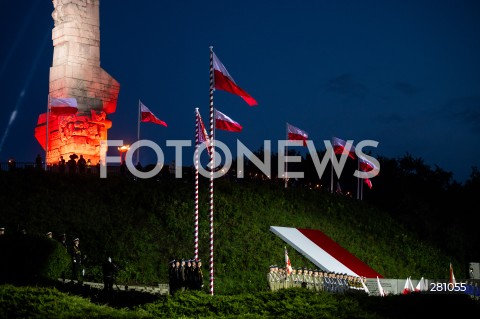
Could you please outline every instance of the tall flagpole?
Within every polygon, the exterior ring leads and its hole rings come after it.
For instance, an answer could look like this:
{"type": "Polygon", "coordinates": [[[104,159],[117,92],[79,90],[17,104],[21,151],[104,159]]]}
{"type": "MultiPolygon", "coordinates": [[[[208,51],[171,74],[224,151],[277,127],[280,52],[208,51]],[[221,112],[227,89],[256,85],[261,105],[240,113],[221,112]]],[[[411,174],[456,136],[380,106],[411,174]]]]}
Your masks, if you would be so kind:
{"type": "Polygon", "coordinates": [[[49,126],[50,108],[50,94],[48,94],[47,108],[46,117],[46,138],[45,157],[45,162],[44,166],[46,172],[47,170],[47,162],[48,150],[49,130],[49,126]]]}
{"type": "Polygon", "coordinates": [[[199,109],[195,108],[196,129],[195,136],[195,140],[196,140],[194,157],[195,175],[195,194],[194,196],[195,200],[194,205],[194,260],[197,261],[198,259],[198,216],[199,208],[198,204],[199,200],[198,198],[199,190],[199,170],[198,172],[199,164],[198,148],[199,146],[199,109]]]}
{"type": "Polygon", "coordinates": [[[213,228],[214,206],[214,192],[213,194],[214,186],[214,160],[215,156],[214,137],[214,105],[213,101],[214,85],[214,79],[213,56],[213,46],[210,46],[210,87],[209,91],[210,103],[210,150],[211,148],[210,157],[210,176],[209,199],[209,207],[210,229],[210,293],[212,295],[214,295],[214,270],[213,255],[214,249],[213,242],[213,228]]]}
{"type": "Polygon", "coordinates": [[[331,158],[331,193],[335,192],[333,190],[333,159],[334,153],[332,149],[331,158]]]}
{"type": "MultiPolygon", "coordinates": [[[[357,199],[360,199],[360,193],[359,195],[360,189],[360,179],[361,178],[357,177],[357,199]]],[[[357,171],[359,171],[359,160],[357,157],[357,171]]]]}
{"type": "MultiPolygon", "coordinates": [[[[288,165],[286,159],[287,158],[285,158],[284,169],[285,188],[287,188],[288,182],[288,175],[287,173],[288,169],[288,165]]],[[[286,139],[288,142],[288,123],[286,123],[286,139]]],[[[286,146],[285,149],[285,157],[287,156],[288,156],[288,146],[286,146]]]]}
{"type": "MultiPolygon", "coordinates": [[[[140,139],[140,128],[141,110],[141,103],[139,99],[138,110],[138,115],[137,132],[137,141],[141,140],[140,139]]],[[[137,148],[137,165],[140,161],[140,148],[141,147],[137,148]]]]}

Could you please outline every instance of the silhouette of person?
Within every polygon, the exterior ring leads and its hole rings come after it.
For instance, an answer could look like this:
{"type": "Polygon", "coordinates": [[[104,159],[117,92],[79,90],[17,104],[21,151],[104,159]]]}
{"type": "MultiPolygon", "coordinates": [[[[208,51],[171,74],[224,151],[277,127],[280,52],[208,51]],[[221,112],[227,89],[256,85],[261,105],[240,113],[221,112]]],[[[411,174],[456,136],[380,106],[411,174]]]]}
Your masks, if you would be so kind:
{"type": "Polygon", "coordinates": [[[42,169],[42,165],[43,161],[41,155],[39,154],[37,154],[37,156],[35,160],[35,166],[37,170],[41,170],[42,169]]]}
{"type": "Polygon", "coordinates": [[[85,174],[85,171],[87,163],[83,156],[84,155],[80,155],[80,157],[77,162],[79,173],[83,174],[84,172],[85,174]]]}
{"type": "Polygon", "coordinates": [[[64,156],[60,156],[59,163],[58,161],[59,171],[60,173],[64,173],[65,171],[66,166],[66,162],[64,158],[62,157],[64,156]]]}
{"type": "Polygon", "coordinates": [[[70,174],[74,174],[76,171],[77,164],[75,160],[77,157],[77,155],[76,154],[72,154],[71,156],[70,154],[70,159],[67,163],[68,167],[68,170],[70,174]]]}

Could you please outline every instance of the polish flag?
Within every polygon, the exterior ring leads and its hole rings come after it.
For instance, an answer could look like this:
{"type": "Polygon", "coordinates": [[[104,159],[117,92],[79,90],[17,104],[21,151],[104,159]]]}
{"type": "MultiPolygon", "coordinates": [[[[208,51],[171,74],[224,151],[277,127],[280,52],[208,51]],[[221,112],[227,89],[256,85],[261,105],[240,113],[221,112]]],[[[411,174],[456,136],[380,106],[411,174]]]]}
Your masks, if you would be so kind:
{"type": "Polygon", "coordinates": [[[452,283],[454,285],[456,284],[456,280],[453,272],[453,267],[451,261],[450,263],[450,272],[449,283],[452,283]]]}
{"type": "Polygon", "coordinates": [[[198,139],[197,143],[200,144],[201,144],[204,142],[206,142],[207,150],[210,155],[211,150],[210,148],[210,144],[211,146],[210,140],[203,121],[200,114],[197,109],[196,113],[198,126],[198,139]]]}
{"type": "Polygon", "coordinates": [[[333,141],[334,153],[337,154],[347,154],[350,158],[355,159],[355,147],[350,142],[347,147],[346,143],[347,142],[343,140],[335,137],[333,137],[333,141]]]}
{"type": "Polygon", "coordinates": [[[379,291],[379,295],[383,297],[386,295],[384,290],[383,287],[382,288],[378,275],[377,277],[377,283],[379,291]]]}
{"type": "Polygon", "coordinates": [[[378,170],[379,169],[374,163],[370,161],[365,158],[360,158],[359,156],[359,167],[362,171],[367,172],[374,170],[378,170]]]}
{"type": "Polygon", "coordinates": [[[72,115],[77,113],[78,109],[77,100],[74,98],[51,98],[49,99],[50,109],[51,113],[55,115],[72,115]]]}
{"type": "Polygon", "coordinates": [[[409,278],[407,278],[403,289],[402,294],[405,295],[411,293],[409,281],[409,278]]]}
{"type": "Polygon", "coordinates": [[[223,90],[236,95],[240,96],[248,105],[253,106],[258,105],[257,101],[241,88],[237,85],[232,77],[224,66],[218,58],[214,52],[213,55],[213,59],[214,77],[215,89],[223,90]]]}
{"type": "Polygon", "coordinates": [[[302,144],[305,146],[307,145],[306,142],[308,139],[308,133],[294,126],[287,123],[287,130],[288,140],[301,140],[305,143],[302,144]]]}
{"type": "Polygon", "coordinates": [[[233,132],[241,132],[243,127],[237,122],[233,120],[232,119],[221,112],[215,109],[215,127],[219,129],[228,131],[233,132]]]}
{"type": "Polygon", "coordinates": [[[286,247],[285,248],[285,261],[287,274],[290,275],[292,271],[292,268],[290,260],[288,254],[286,247]]]}
{"type": "Polygon", "coordinates": [[[418,283],[415,289],[415,292],[420,292],[426,290],[426,286],[425,281],[423,276],[418,283]]]}
{"type": "Polygon", "coordinates": [[[140,100],[141,112],[141,122],[150,122],[161,125],[167,127],[167,124],[163,121],[157,118],[140,100]]]}
{"type": "Polygon", "coordinates": [[[368,189],[372,189],[373,186],[371,180],[369,178],[365,178],[364,181],[364,183],[370,188],[368,189]]]}

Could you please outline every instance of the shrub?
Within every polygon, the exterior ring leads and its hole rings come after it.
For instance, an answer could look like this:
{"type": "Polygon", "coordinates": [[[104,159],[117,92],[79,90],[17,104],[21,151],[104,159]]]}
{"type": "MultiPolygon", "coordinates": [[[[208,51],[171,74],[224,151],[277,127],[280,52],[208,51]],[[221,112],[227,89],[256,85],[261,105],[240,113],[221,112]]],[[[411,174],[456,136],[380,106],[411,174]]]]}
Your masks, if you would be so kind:
{"type": "Polygon", "coordinates": [[[58,242],[44,236],[24,234],[13,234],[0,237],[0,254],[2,258],[0,265],[0,279],[2,282],[19,283],[28,283],[60,278],[65,271],[68,271],[70,263],[70,258],[65,248],[58,242]]]}

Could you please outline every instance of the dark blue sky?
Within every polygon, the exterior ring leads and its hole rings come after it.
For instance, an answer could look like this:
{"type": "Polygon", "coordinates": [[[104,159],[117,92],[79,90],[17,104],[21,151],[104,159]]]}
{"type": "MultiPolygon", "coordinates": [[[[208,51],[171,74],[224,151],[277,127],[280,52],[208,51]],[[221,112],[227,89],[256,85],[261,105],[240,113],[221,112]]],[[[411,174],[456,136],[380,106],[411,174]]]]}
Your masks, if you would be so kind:
{"type": "MultiPolygon", "coordinates": [[[[368,139],[380,142],[373,154],[396,158],[409,153],[454,174],[454,179],[461,182],[469,176],[472,166],[480,166],[480,1],[240,1],[124,1],[102,0],[100,6],[101,40],[101,66],[120,82],[121,87],[116,113],[110,116],[114,126],[109,130],[109,139],[123,139],[130,144],[136,141],[138,103],[139,99],[160,118],[168,123],[168,128],[148,123],[141,124],[141,137],[155,141],[164,150],[167,163],[173,159],[173,149],[165,146],[166,139],[194,139],[194,108],[199,107],[204,119],[208,123],[209,83],[209,49],[210,45],[239,85],[259,101],[259,106],[251,108],[240,98],[222,91],[215,91],[215,104],[218,109],[244,126],[242,133],[217,132],[218,139],[233,147],[236,137],[253,150],[257,150],[266,138],[275,141],[285,138],[285,122],[306,130],[319,149],[323,149],[323,141],[335,136],[357,142],[368,139]]],[[[46,111],[49,76],[53,50],[51,38],[53,4],[48,0],[0,0],[0,85],[1,89],[0,134],[4,137],[13,111],[17,110],[0,151],[0,162],[12,156],[19,161],[33,161],[37,153],[43,153],[33,134],[38,114],[46,111]]],[[[184,162],[191,163],[192,149],[184,154],[184,162]]],[[[146,162],[151,153],[142,149],[146,162]]]]}

